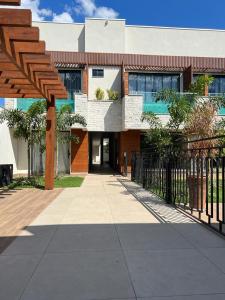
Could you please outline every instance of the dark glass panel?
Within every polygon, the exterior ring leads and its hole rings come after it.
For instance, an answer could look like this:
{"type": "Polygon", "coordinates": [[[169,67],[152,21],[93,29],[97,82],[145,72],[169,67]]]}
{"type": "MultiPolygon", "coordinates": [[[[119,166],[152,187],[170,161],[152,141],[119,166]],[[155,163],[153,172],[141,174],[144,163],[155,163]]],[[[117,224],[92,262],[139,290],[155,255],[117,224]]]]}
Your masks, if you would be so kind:
{"type": "Polygon", "coordinates": [[[146,91],[145,79],[145,75],[143,74],[139,74],[138,76],[137,85],[137,89],[138,93],[142,93],[146,91]]]}
{"type": "Polygon", "coordinates": [[[74,98],[74,94],[75,92],[77,93],[81,92],[81,71],[79,70],[60,70],[59,72],[63,81],[64,84],[69,94],[69,98],[73,99],[74,98]]]}
{"type": "Polygon", "coordinates": [[[137,75],[135,74],[129,74],[129,93],[130,93],[132,94],[137,92],[137,75]]]}

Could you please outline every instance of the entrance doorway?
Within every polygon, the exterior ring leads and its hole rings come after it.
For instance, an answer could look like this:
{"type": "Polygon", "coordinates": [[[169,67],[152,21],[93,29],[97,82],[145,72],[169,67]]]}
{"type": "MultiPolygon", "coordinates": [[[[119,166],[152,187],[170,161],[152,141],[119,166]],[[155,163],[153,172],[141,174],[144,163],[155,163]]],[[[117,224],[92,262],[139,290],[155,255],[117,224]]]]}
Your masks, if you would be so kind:
{"type": "Polygon", "coordinates": [[[96,171],[108,171],[112,170],[117,171],[118,169],[118,134],[116,133],[94,132],[90,132],[89,135],[89,171],[95,172],[96,171]]]}

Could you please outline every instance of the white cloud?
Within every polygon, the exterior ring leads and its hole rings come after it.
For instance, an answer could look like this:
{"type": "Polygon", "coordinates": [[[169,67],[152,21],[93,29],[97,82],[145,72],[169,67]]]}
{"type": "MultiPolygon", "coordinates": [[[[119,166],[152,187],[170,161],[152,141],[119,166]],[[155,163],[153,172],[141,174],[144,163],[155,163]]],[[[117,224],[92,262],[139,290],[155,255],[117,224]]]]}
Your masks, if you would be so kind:
{"type": "Polygon", "coordinates": [[[114,9],[107,7],[101,6],[97,7],[94,0],[75,0],[76,5],[74,9],[77,14],[80,14],[89,17],[105,18],[108,19],[113,18],[117,18],[119,14],[114,9]]]}
{"type": "Polygon", "coordinates": [[[58,14],[53,14],[53,22],[66,23],[73,23],[73,19],[71,15],[67,12],[63,12],[63,13],[56,15],[58,14]]]}
{"type": "Polygon", "coordinates": [[[32,17],[33,21],[45,21],[47,18],[53,21],[58,22],[72,23],[74,21],[70,13],[66,11],[63,12],[59,14],[56,14],[52,9],[44,8],[40,8],[40,0],[22,0],[21,7],[22,8],[31,9],[32,11],[32,17]]]}
{"type": "Polygon", "coordinates": [[[94,0],[73,0],[74,6],[69,8],[65,6],[64,11],[58,14],[52,9],[46,7],[42,8],[40,7],[41,1],[44,3],[44,0],[22,0],[21,6],[20,8],[32,9],[32,17],[33,21],[40,21],[51,20],[55,22],[70,23],[74,22],[71,12],[71,9],[77,14],[87,17],[93,17],[100,18],[113,19],[118,17],[119,13],[112,8],[103,6],[97,6],[94,0]]]}
{"type": "Polygon", "coordinates": [[[52,10],[44,8],[40,8],[40,0],[22,0],[21,7],[22,8],[31,9],[32,11],[32,17],[34,21],[42,21],[46,19],[46,17],[48,17],[52,15],[52,10]]]}
{"type": "Polygon", "coordinates": [[[113,19],[117,18],[119,14],[116,11],[111,8],[105,7],[98,7],[95,12],[94,16],[100,18],[113,19]]]}

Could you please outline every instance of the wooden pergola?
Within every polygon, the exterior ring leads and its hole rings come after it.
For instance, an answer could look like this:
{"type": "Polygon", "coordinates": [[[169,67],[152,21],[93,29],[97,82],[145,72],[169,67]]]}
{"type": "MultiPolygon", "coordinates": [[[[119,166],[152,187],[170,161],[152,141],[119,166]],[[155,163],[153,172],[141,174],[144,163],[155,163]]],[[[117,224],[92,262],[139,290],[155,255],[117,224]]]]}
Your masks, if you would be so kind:
{"type": "MultiPolygon", "coordinates": [[[[50,55],[46,53],[45,42],[39,39],[39,27],[32,27],[32,14],[30,10],[24,9],[14,9],[0,8],[0,97],[7,98],[28,98],[47,99],[47,105],[46,148],[45,189],[54,189],[54,159],[55,137],[55,99],[65,99],[69,96],[61,80],[57,70],[51,60],[50,55]]],[[[20,5],[20,0],[0,0],[0,5],[20,5]]]]}

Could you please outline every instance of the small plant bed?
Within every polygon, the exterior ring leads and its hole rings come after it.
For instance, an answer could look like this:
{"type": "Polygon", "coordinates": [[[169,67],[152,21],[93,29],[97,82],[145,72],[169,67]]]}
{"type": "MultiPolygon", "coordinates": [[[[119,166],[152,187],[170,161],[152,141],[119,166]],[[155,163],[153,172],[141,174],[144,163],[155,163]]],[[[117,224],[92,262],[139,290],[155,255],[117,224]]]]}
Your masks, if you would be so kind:
{"type": "MultiPolygon", "coordinates": [[[[33,188],[44,189],[44,177],[33,177],[29,178],[25,177],[20,177],[15,179],[14,179],[12,183],[4,188],[5,189],[12,189],[29,188],[33,188]]],[[[55,188],[63,188],[76,187],[80,187],[82,184],[84,179],[83,177],[69,176],[64,176],[60,177],[56,177],[54,181],[54,184],[55,188]]]]}

